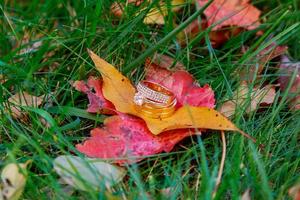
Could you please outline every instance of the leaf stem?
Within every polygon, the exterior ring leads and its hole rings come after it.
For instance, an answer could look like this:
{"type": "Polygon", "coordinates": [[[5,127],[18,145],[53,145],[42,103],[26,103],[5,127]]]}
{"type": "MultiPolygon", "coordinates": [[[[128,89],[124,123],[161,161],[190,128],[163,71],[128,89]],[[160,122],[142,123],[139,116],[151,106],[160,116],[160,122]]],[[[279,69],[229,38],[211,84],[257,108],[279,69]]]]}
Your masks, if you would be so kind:
{"type": "Polygon", "coordinates": [[[214,199],[218,188],[221,182],[221,180],[224,168],[225,161],[226,155],[226,141],[224,131],[221,131],[222,147],[222,155],[220,164],[220,168],[219,169],[217,178],[215,187],[212,195],[212,199],[214,199]]]}

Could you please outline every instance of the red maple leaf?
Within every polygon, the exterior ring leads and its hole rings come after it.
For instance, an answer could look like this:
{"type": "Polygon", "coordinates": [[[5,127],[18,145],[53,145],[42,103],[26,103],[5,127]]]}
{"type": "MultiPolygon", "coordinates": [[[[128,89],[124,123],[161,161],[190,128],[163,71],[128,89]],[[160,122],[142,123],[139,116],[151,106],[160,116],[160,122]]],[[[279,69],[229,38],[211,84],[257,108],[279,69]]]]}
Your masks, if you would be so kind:
{"type": "MultiPolygon", "coordinates": [[[[259,18],[261,11],[249,3],[249,0],[214,0],[204,12],[208,22],[208,26],[218,23],[212,30],[217,30],[225,26],[236,26],[245,28],[249,30],[257,28],[260,25],[259,18]]],[[[198,0],[199,6],[204,6],[209,0],[198,0]]]]}
{"type": "Polygon", "coordinates": [[[87,83],[84,81],[76,81],[73,83],[73,87],[77,90],[86,94],[87,94],[89,100],[89,104],[87,110],[88,112],[93,113],[114,114],[115,107],[114,106],[111,102],[105,99],[102,92],[102,80],[98,78],[92,76],[88,79],[87,83]]]}
{"type": "Polygon", "coordinates": [[[163,133],[157,136],[153,135],[148,129],[145,123],[142,119],[124,114],[113,116],[107,119],[103,128],[96,128],[91,131],[91,137],[82,144],[76,145],[76,148],[82,153],[90,157],[93,157],[105,159],[112,159],[112,162],[120,164],[137,162],[143,159],[143,157],[163,152],[170,152],[179,141],[188,136],[197,133],[186,129],[174,130],[163,133]]]}

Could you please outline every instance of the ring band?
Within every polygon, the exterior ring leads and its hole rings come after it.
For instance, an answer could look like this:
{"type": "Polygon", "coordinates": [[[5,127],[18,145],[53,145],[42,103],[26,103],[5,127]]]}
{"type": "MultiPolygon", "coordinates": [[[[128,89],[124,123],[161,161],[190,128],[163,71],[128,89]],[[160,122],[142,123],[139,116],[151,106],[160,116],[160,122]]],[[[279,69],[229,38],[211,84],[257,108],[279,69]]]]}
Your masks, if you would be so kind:
{"type": "Polygon", "coordinates": [[[159,104],[172,104],[175,98],[175,95],[170,91],[166,88],[158,84],[148,81],[142,81],[137,84],[137,91],[138,91],[135,96],[134,101],[137,105],[141,105],[145,102],[143,101],[148,101],[155,102],[159,104]]]}
{"type": "Polygon", "coordinates": [[[165,118],[171,116],[175,110],[175,108],[177,101],[174,94],[166,88],[158,84],[152,82],[146,81],[142,81],[137,84],[137,92],[134,97],[134,101],[136,105],[137,110],[142,114],[148,117],[155,118],[165,118]]]}

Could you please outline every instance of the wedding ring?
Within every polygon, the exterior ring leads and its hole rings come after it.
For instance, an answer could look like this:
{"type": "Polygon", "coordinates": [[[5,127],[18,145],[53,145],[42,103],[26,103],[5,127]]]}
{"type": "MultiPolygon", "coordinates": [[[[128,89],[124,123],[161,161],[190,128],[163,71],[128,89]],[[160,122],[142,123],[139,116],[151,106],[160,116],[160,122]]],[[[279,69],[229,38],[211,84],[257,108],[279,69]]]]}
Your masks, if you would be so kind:
{"type": "Polygon", "coordinates": [[[171,116],[175,110],[175,106],[177,102],[177,101],[174,94],[166,88],[158,84],[148,81],[142,81],[137,84],[137,92],[134,97],[134,102],[136,105],[138,111],[142,114],[148,117],[155,118],[165,118],[171,116]]]}

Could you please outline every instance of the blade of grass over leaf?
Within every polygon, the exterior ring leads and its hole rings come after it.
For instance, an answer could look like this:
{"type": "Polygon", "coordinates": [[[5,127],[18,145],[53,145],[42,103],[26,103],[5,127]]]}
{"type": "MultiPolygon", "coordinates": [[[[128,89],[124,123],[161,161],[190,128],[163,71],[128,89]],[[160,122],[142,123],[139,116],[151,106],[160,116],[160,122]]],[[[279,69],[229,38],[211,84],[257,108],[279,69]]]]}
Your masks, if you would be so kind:
{"type": "Polygon", "coordinates": [[[68,115],[71,116],[75,116],[87,119],[94,120],[98,122],[103,122],[104,118],[102,115],[98,116],[93,115],[82,109],[66,106],[55,106],[48,108],[48,110],[49,113],[58,114],[68,115]]]}
{"type": "Polygon", "coordinates": [[[126,74],[128,73],[138,65],[145,61],[145,59],[155,52],[156,51],[163,45],[164,45],[169,41],[174,38],[177,34],[183,30],[191,23],[195,20],[196,20],[198,16],[202,14],[207,7],[214,1],[212,0],[210,0],[205,6],[201,7],[202,8],[198,10],[185,21],[169,33],[162,39],[159,41],[153,46],[149,48],[142,54],[127,66],[125,66],[124,71],[125,75],[126,74]]]}

